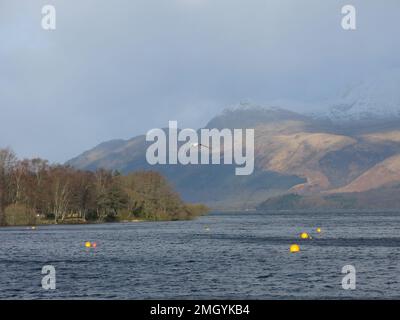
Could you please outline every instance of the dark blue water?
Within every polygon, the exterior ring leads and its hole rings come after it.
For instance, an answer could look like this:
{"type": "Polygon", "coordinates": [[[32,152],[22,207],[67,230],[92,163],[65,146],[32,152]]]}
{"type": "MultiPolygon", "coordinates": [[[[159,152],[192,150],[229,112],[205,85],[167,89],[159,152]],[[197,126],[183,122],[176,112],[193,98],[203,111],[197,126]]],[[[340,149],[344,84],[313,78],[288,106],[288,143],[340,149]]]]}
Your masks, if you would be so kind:
{"type": "Polygon", "coordinates": [[[194,221],[64,226],[43,226],[34,231],[23,228],[0,228],[0,298],[47,299],[73,298],[102,299],[200,299],[229,298],[247,299],[360,298],[400,298],[400,213],[381,212],[367,213],[305,213],[260,214],[246,213],[215,213],[194,221]],[[49,264],[56,268],[56,290],[45,291],[41,286],[41,268],[49,264]],[[342,267],[348,263],[356,267],[356,290],[349,291],[342,288],[342,267]],[[297,242],[301,247],[301,253],[289,254],[289,245],[297,242]],[[299,240],[298,234],[305,230],[314,236],[312,240],[299,240]],[[87,249],[84,245],[85,241],[97,241],[97,249],[87,249]],[[314,230],[320,226],[323,232],[318,236],[314,230]]]}

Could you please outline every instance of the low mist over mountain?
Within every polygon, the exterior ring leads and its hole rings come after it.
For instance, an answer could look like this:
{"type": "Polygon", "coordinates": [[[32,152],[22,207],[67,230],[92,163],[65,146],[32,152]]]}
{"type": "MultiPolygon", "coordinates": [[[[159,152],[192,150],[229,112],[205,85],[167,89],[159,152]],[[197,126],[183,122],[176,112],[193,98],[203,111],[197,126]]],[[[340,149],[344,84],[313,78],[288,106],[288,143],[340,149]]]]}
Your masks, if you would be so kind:
{"type": "Polygon", "coordinates": [[[354,84],[349,85],[339,94],[339,98],[334,101],[328,102],[329,107],[321,111],[312,113],[317,118],[324,119],[328,119],[334,123],[339,124],[347,124],[354,121],[359,122],[357,124],[383,122],[393,119],[400,120],[400,70],[394,69],[374,76],[354,84]]]}
{"type": "MultiPolygon", "coordinates": [[[[254,208],[260,204],[262,209],[292,207],[294,202],[300,207],[360,207],[360,199],[369,198],[368,202],[362,202],[363,206],[373,202],[374,196],[386,200],[380,206],[395,207],[399,205],[395,191],[400,184],[400,126],[393,114],[376,118],[373,112],[379,112],[372,107],[368,117],[379,121],[370,121],[368,126],[357,126],[358,121],[363,122],[366,118],[356,117],[348,122],[336,124],[317,117],[311,117],[280,108],[264,108],[245,104],[233,109],[229,109],[209,121],[206,128],[255,128],[255,172],[249,176],[234,176],[234,165],[162,165],[150,166],[146,161],[145,154],[147,146],[144,135],[128,140],[116,140],[104,143],[69,161],[68,164],[78,168],[93,170],[100,168],[114,169],[126,173],[141,169],[156,170],[167,176],[186,201],[203,202],[216,208],[236,209],[245,209],[254,208]],[[296,195],[296,201],[289,197],[286,195],[296,195]]],[[[361,105],[372,106],[364,100],[357,100],[346,112],[353,110],[362,110],[361,105]]]]}

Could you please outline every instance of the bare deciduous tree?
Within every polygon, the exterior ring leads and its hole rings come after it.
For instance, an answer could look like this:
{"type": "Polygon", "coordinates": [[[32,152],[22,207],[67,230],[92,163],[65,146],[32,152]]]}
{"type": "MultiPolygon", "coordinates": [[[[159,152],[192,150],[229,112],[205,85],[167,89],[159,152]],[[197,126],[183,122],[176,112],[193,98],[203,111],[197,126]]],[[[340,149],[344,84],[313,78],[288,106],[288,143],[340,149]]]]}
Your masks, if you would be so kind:
{"type": "Polygon", "coordinates": [[[11,181],[10,177],[17,160],[15,154],[11,150],[7,148],[8,149],[0,149],[0,225],[5,225],[5,214],[4,210],[10,199],[11,194],[12,190],[11,185],[11,181]]]}

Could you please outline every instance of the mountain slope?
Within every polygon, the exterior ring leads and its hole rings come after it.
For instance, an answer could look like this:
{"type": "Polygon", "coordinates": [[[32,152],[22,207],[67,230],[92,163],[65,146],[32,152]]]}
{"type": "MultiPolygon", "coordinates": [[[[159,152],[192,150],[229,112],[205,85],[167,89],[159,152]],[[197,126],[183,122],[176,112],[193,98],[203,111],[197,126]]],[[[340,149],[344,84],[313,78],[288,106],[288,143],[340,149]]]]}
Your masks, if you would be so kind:
{"type": "Polygon", "coordinates": [[[349,137],[342,136],[324,133],[299,132],[295,134],[289,134],[285,135],[279,134],[276,135],[266,134],[261,127],[257,132],[256,142],[257,148],[256,156],[258,157],[260,166],[264,169],[287,174],[295,174],[305,178],[307,183],[297,186],[297,191],[309,191],[315,188],[319,190],[329,188],[330,184],[329,179],[320,169],[319,162],[327,153],[338,150],[355,143],[356,141],[349,137]]]}
{"type": "MultiPolygon", "coordinates": [[[[152,166],[147,163],[145,156],[146,150],[149,145],[145,140],[145,136],[139,136],[129,140],[106,143],[100,145],[67,162],[71,166],[82,169],[95,170],[99,168],[114,169],[124,173],[140,170],[155,170],[166,176],[182,196],[185,201],[200,202],[220,208],[247,208],[251,207],[268,197],[284,192],[294,186],[306,182],[304,178],[291,173],[279,172],[258,166],[256,161],[255,172],[249,176],[235,176],[235,165],[158,165],[152,166]]],[[[235,128],[240,124],[236,122],[237,118],[244,120],[247,126],[259,120],[268,121],[268,115],[271,116],[270,130],[284,133],[286,128],[292,130],[294,126],[286,123],[286,116],[290,114],[290,119],[306,118],[283,110],[273,109],[266,110],[258,108],[245,111],[241,109],[231,112],[227,112],[227,120],[223,117],[216,117],[206,126],[211,129],[218,121],[225,126],[235,128]],[[279,118],[284,119],[279,126],[276,121],[279,118]],[[248,119],[244,116],[247,112],[251,113],[248,119]],[[236,112],[240,114],[238,118],[236,112]]]]}
{"type": "Polygon", "coordinates": [[[150,166],[146,161],[145,155],[148,144],[142,135],[129,140],[115,140],[98,146],[69,161],[68,164],[78,168],[93,170],[99,168],[116,169],[124,173],[139,170],[156,170],[168,177],[185,201],[202,202],[214,207],[244,209],[252,208],[266,199],[288,193],[294,193],[306,196],[343,193],[365,192],[400,182],[400,133],[397,122],[386,122],[375,126],[357,127],[353,122],[351,126],[325,126],[326,122],[321,122],[315,119],[277,108],[263,108],[246,105],[238,108],[229,110],[214,118],[207,124],[206,128],[255,128],[255,172],[249,176],[234,176],[234,165],[164,165],[150,166]]]}
{"type": "Polygon", "coordinates": [[[347,185],[341,188],[330,190],[329,193],[339,193],[358,192],[362,192],[396,183],[400,181],[400,155],[395,155],[379,163],[367,171],[347,185]]]}
{"type": "Polygon", "coordinates": [[[303,195],[293,194],[287,194],[269,198],[258,205],[257,209],[262,211],[267,210],[352,210],[391,210],[400,208],[400,197],[398,197],[400,190],[400,184],[392,186],[360,192],[348,193],[322,194],[303,195]]]}

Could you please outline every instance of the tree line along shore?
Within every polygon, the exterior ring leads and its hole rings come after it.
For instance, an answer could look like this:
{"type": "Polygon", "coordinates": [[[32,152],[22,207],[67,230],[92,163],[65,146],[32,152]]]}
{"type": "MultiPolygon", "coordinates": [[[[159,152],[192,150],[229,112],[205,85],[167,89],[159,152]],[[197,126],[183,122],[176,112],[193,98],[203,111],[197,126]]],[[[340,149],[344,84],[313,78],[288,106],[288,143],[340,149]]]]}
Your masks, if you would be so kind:
{"type": "Polygon", "coordinates": [[[52,165],[42,158],[19,160],[11,149],[0,149],[0,226],[34,225],[39,224],[95,223],[110,222],[135,221],[188,220],[207,213],[208,208],[200,204],[186,204],[173,189],[162,175],[153,171],[138,171],[123,176],[117,171],[100,169],[94,172],[79,170],[63,165],[52,165]]]}

